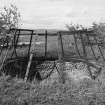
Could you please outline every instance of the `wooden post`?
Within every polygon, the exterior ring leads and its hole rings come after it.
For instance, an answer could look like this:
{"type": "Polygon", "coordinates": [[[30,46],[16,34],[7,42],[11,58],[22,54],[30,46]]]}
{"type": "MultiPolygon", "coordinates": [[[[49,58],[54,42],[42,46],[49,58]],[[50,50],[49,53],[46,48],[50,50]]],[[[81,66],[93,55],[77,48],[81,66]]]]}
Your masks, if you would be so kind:
{"type": "Polygon", "coordinates": [[[31,52],[29,60],[27,67],[25,76],[24,80],[26,83],[27,80],[30,68],[33,56],[33,52],[32,54],[31,52]]]}
{"type": "Polygon", "coordinates": [[[58,32],[58,50],[59,64],[59,76],[61,83],[65,83],[64,72],[63,74],[64,69],[64,65],[63,61],[64,53],[63,48],[62,37],[60,32],[58,32]]]}
{"type": "Polygon", "coordinates": [[[45,32],[45,58],[47,55],[47,29],[45,32]]]}
{"type": "Polygon", "coordinates": [[[30,54],[30,52],[32,41],[33,33],[33,29],[32,31],[30,39],[30,42],[28,52],[28,58],[30,54]]]}

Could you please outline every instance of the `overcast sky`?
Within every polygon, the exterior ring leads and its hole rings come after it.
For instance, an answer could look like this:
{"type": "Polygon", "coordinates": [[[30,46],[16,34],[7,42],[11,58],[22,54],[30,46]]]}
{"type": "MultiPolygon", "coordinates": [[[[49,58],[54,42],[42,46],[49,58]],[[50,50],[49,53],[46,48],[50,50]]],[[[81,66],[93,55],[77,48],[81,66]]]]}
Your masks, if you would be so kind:
{"type": "Polygon", "coordinates": [[[1,9],[4,5],[8,6],[11,3],[16,5],[18,8],[20,12],[21,16],[21,23],[22,23],[21,27],[28,28],[42,28],[63,29],[65,28],[65,24],[71,24],[69,23],[77,24],[81,24],[85,26],[90,26],[92,22],[104,22],[105,20],[105,0],[0,0],[0,7],[1,9]]]}

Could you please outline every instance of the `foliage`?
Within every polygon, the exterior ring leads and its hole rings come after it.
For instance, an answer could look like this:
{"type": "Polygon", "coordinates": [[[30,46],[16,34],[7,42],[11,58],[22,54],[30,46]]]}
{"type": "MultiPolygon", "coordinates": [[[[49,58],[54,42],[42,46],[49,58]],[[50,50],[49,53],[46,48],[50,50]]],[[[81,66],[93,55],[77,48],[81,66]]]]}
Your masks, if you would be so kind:
{"type": "Polygon", "coordinates": [[[20,12],[19,14],[18,10],[16,6],[11,4],[10,7],[6,8],[8,7],[4,7],[3,11],[0,13],[1,17],[0,15],[1,18],[0,19],[3,23],[3,25],[2,26],[8,29],[13,28],[14,28],[18,27],[18,23],[20,18],[20,12]]]}
{"type": "MultiPolygon", "coordinates": [[[[88,29],[86,30],[91,30],[89,29],[93,30],[93,32],[97,37],[98,42],[102,43],[103,45],[105,41],[105,23],[100,23],[102,22],[98,23],[93,22],[92,25],[92,27],[91,28],[87,28],[88,29]]],[[[82,26],[83,25],[80,25],[76,24],[78,25],[72,24],[68,25],[65,26],[69,29],[69,31],[83,30],[86,29],[86,28],[82,26]]],[[[86,40],[86,38],[83,39],[86,40]]]]}
{"type": "Polygon", "coordinates": [[[18,10],[16,6],[11,4],[10,7],[6,8],[8,7],[4,7],[2,11],[0,13],[0,40],[4,41],[3,42],[3,43],[1,42],[0,44],[6,43],[4,42],[9,42],[10,40],[11,35],[8,34],[8,30],[12,28],[17,28],[18,26],[19,21],[20,17],[20,12],[19,14],[18,10]]]}
{"type": "Polygon", "coordinates": [[[66,25],[67,29],[70,31],[82,30],[86,28],[81,25],[77,24],[69,24],[71,25],[66,25]]]}
{"type": "MultiPolygon", "coordinates": [[[[91,30],[93,30],[95,34],[96,34],[101,37],[105,37],[105,23],[100,23],[102,22],[98,23],[93,22],[92,25],[91,30]]],[[[72,24],[68,25],[68,23],[66,26],[68,30],[69,28],[69,31],[71,31],[81,30],[88,29],[83,26],[78,24],[72,24]]]]}
{"type": "Polygon", "coordinates": [[[2,11],[0,13],[0,34],[2,35],[6,35],[8,29],[9,30],[10,28],[14,28],[18,27],[18,23],[20,18],[20,13],[18,11],[17,7],[11,4],[10,7],[6,8],[8,7],[4,7],[2,11]]]}
{"type": "Polygon", "coordinates": [[[93,28],[94,32],[100,36],[105,37],[105,23],[93,23],[92,26],[92,30],[93,28]]]}
{"type": "Polygon", "coordinates": [[[94,32],[98,37],[98,41],[102,42],[103,44],[105,40],[105,23],[93,23],[92,26],[92,28],[94,32]]]}
{"type": "MultiPolygon", "coordinates": [[[[67,29],[72,32],[73,30],[74,32],[80,30],[85,30],[86,28],[81,25],[77,24],[69,24],[71,25],[66,25],[67,29]]],[[[83,35],[82,37],[84,41],[85,39],[85,43],[87,41],[87,37],[83,35]]],[[[78,34],[75,36],[80,39],[81,39],[80,35],[78,34]]]]}

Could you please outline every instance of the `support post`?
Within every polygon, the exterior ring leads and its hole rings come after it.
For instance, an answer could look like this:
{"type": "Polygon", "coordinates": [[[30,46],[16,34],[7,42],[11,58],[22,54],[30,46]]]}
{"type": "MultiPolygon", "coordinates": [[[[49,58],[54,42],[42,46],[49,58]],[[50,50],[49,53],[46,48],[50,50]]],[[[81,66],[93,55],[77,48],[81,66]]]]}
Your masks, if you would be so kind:
{"type": "Polygon", "coordinates": [[[59,71],[58,69],[59,73],[59,78],[61,83],[65,83],[64,72],[63,73],[64,69],[64,64],[63,60],[64,54],[63,48],[62,37],[60,32],[58,32],[58,50],[59,64],[59,71]]]}
{"type": "Polygon", "coordinates": [[[19,37],[20,33],[20,31],[19,29],[17,36],[16,34],[17,37],[15,39],[14,48],[14,52],[17,58],[17,54],[16,50],[19,37]]]}
{"type": "Polygon", "coordinates": [[[28,52],[28,58],[30,56],[30,52],[32,41],[33,33],[33,29],[32,31],[30,39],[30,42],[28,52]]]}
{"type": "Polygon", "coordinates": [[[24,81],[26,82],[27,81],[30,68],[33,56],[33,52],[32,54],[31,52],[29,60],[27,67],[25,76],[24,81]]]}
{"type": "Polygon", "coordinates": [[[95,59],[96,60],[97,60],[93,47],[91,44],[91,42],[88,34],[85,35],[87,35],[87,39],[90,44],[90,47],[92,51],[93,55],[95,59]]]}
{"type": "Polygon", "coordinates": [[[81,56],[81,55],[79,51],[77,43],[77,39],[74,33],[73,38],[74,36],[75,47],[77,52],[79,56],[80,58],[81,56]]]}
{"type": "Polygon", "coordinates": [[[16,29],[15,31],[12,43],[13,47],[13,51],[11,57],[11,59],[14,53],[16,54],[15,49],[15,44],[17,31],[16,29]]]}
{"type": "Polygon", "coordinates": [[[83,57],[86,58],[87,58],[87,55],[85,46],[83,38],[83,36],[84,35],[80,34],[79,33],[81,40],[83,51],[83,57]]]}
{"type": "Polygon", "coordinates": [[[20,29],[19,31],[16,39],[15,46],[16,48],[17,46],[20,34],[20,29]]]}
{"type": "Polygon", "coordinates": [[[94,36],[94,39],[97,45],[101,55],[103,59],[104,62],[105,60],[105,59],[101,49],[98,43],[96,36],[94,36]]]}
{"type": "Polygon", "coordinates": [[[58,55],[60,60],[62,60],[64,56],[64,52],[63,48],[62,37],[60,32],[58,32],[58,55]]]}
{"type": "Polygon", "coordinates": [[[45,58],[47,55],[47,29],[45,32],[45,58]]]}

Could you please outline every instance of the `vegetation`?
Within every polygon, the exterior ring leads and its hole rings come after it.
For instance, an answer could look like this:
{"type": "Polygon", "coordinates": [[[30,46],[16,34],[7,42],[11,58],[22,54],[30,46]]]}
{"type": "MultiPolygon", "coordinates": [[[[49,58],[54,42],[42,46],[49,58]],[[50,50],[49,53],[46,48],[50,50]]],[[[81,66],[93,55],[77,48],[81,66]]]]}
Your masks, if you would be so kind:
{"type": "Polygon", "coordinates": [[[18,26],[19,21],[20,17],[20,13],[18,11],[17,7],[11,4],[9,8],[5,7],[4,8],[2,12],[0,14],[0,24],[1,22],[0,27],[2,29],[6,29],[17,28],[18,26]]]}
{"type": "MultiPolygon", "coordinates": [[[[93,30],[94,33],[98,36],[98,40],[102,42],[104,42],[105,40],[105,23],[101,23],[103,22],[97,23],[93,22],[92,25],[93,26],[89,29],[93,30]]],[[[70,30],[68,31],[73,31],[81,29],[83,30],[84,29],[88,29],[86,28],[81,25],[75,24],[77,25],[73,24],[69,24],[71,25],[66,25],[66,27],[70,30]]]]}
{"type": "Polygon", "coordinates": [[[4,44],[9,42],[12,36],[9,34],[8,35],[8,30],[12,28],[17,28],[18,26],[18,25],[20,18],[20,13],[18,11],[17,7],[11,4],[10,7],[6,8],[8,7],[4,7],[2,11],[0,13],[0,45],[4,44]]]}
{"type": "Polygon", "coordinates": [[[23,80],[16,78],[12,79],[8,76],[4,76],[0,77],[0,105],[104,105],[105,103],[105,71],[103,71],[102,75],[96,80],[85,79],[81,81],[76,82],[71,79],[68,79],[65,84],[61,84],[56,80],[51,83],[50,79],[39,83],[36,81],[32,81],[32,83],[27,82],[26,84],[23,80]],[[47,82],[48,81],[50,82],[47,82]]]}

